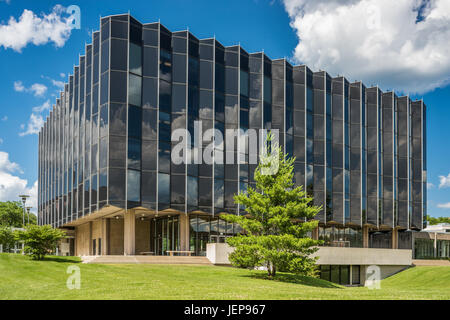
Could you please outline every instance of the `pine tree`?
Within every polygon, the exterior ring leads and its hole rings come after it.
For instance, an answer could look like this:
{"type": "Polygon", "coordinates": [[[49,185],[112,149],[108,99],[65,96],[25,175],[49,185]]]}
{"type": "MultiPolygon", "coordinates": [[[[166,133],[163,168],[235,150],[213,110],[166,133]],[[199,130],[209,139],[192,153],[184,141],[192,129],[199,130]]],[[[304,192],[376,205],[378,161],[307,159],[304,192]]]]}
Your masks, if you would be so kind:
{"type": "MultiPolygon", "coordinates": [[[[247,214],[243,215],[226,215],[222,217],[229,222],[236,223],[245,231],[243,235],[230,238],[226,242],[236,250],[230,254],[229,259],[234,266],[245,268],[253,268],[261,266],[267,267],[269,277],[274,277],[277,271],[294,273],[312,276],[316,274],[315,258],[309,256],[317,251],[317,246],[322,243],[311,238],[308,234],[318,227],[318,221],[313,219],[323,208],[312,205],[313,199],[307,196],[302,187],[294,187],[294,158],[287,157],[278,145],[273,144],[272,151],[260,156],[260,162],[254,174],[255,188],[249,187],[247,192],[242,192],[234,197],[236,203],[244,207],[247,214]],[[279,168],[271,173],[269,168],[279,168]]],[[[266,144],[271,145],[271,134],[266,144]]]]}

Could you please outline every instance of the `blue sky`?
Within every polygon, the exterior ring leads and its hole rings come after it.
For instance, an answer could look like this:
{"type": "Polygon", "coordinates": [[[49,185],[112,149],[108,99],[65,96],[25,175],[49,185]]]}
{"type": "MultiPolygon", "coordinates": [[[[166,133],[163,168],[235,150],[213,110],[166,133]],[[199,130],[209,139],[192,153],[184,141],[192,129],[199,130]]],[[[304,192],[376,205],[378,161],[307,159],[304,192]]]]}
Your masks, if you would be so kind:
{"type": "MultiPolygon", "coordinates": [[[[430,38],[421,44],[430,51],[420,51],[421,55],[408,54],[407,46],[397,50],[395,41],[388,44],[380,40],[380,45],[385,51],[391,49],[392,69],[369,65],[365,68],[359,67],[358,63],[364,64],[365,54],[354,57],[347,51],[360,52],[357,48],[362,45],[357,36],[347,41],[345,30],[333,36],[333,32],[342,27],[342,22],[353,21],[357,23],[360,15],[357,10],[373,11],[357,6],[346,6],[347,0],[342,1],[344,16],[336,15],[326,1],[289,0],[193,1],[128,1],[62,1],[0,0],[0,94],[2,98],[0,104],[0,200],[15,200],[15,195],[21,192],[35,193],[34,185],[37,178],[37,135],[33,133],[40,122],[48,113],[47,103],[53,104],[61,81],[65,81],[78,61],[78,55],[83,53],[85,43],[91,42],[90,31],[98,29],[100,16],[129,12],[141,22],[151,22],[159,20],[172,31],[188,29],[199,38],[214,36],[225,45],[241,44],[247,51],[252,52],[264,50],[270,58],[286,57],[295,62],[305,62],[315,70],[322,69],[329,71],[331,75],[344,74],[349,70],[349,80],[372,79],[365,84],[379,83],[382,88],[399,88],[414,98],[423,98],[428,107],[428,179],[431,184],[428,191],[428,212],[434,216],[450,216],[450,135],[447,127],[450,123],[450,86],[446,85],[450,76],[449,57],[441,54],[442,59],[427,67],[434,71],[418,70],[413,65],[422,65],[423,57],[447,51],[430,38]],[[64,17],[63,11],[53,10],[56,5],[67,7],[74,4],[81,8],[81,30],[70,30],[68,35],[46,39],[44,31],[34,37],[21,34],[8,39],[4,34],[20,31],[21,26],[10,22],[10,18],[19,19],[27,8],[34,23],[39,23],[38,19],[53,12],[64,17]],[[325,23],[320,25],[310,23],[320,14],[325,23]],[[412,63],[401,63],[413,58],[412,63]],[[325,50],[325,42],[330,50],[325,50]],[[412,81],[415,77],[421,81],[412,81]]],[[[421,9],[420,14],[424,16],[430,31],[436,26],[429,21],[445,21],[450,18],[449,7],[437,8],[430,7],[428,11],[421,9]],[[435,20],[436,12],[449,13],[435,20]]],[[[377,19],[412,20],[407,7],[396,7],[397,18],[387,18],[381,10],[368,28],[377,28],[377,19]]],[[[372,34],[386,34],[385,23],[381,24],[372,34]]],[[[447,47],[450,39],[445,29],[443,34],[447,47]]],[[[415,24],[411,22],[409,34],[416,32],[415,24]]],[[[370,59],[370,63],[381,65],[376,57],[370,59]]],[[[386,65],[391,62],[382,57],[386,65]]],[[[26,27],[24,32],[34,32],[26,27]]],[[[55,26],[53,36],[59,29],[55,26]]],[[[390,27],[397,27],[394,22],[390,27]]]]}

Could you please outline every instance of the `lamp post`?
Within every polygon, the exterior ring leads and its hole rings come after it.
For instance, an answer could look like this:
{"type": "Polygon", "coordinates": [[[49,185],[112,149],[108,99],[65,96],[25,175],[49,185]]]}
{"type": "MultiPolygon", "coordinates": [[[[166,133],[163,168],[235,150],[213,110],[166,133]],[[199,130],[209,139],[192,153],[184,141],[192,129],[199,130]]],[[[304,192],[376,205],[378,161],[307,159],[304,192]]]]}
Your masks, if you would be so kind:
{"type": "Polygon", "coordinates": [[[25,226],[25,217],[26,203],[27,199],[31,196],[25,195],[19,195],[20,199],[21,198],[23,205],[23,226],[25,226]]]}
{"type": "Polygon", "coordinates": [[[27,212],[27,216],[28,222],[26,223],[30,224],[30,210],[33,208],[31,207],[26,207],[27,212]]]}

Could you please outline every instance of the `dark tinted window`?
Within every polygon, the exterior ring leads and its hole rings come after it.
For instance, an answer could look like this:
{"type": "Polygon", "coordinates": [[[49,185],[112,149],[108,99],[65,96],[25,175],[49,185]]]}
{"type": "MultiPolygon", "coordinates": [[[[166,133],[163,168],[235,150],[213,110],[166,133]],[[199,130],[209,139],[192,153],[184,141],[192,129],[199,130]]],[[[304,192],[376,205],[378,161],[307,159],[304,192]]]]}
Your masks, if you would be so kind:
{"type": "Polygon", "coordinates": [[[184,204],[185,202],[185,176],[183,175],[180,176],[176,175],[172,175],[171,178],[171,203],[176,204],[184,204]]]}
{"type": "Polygon", "coordinates": [[[158,83],[157,79],[149,78],[145,78],[144,76],[143,81],[143,97],[142,106],[145,108],[157,108],[158,88],[158,83]]]}
{"type": "Polygon", "coordinates": [[[158,75],[158,50],[157,48],[149,47],[144,47],[143,66],[143,74],[144,76],[148,76],[157,77],[158,75]]]}
{"type": "Polygon", "coordinates": [[[133,73],[138,75],[142,75],[142,47],[133,43],[130,43],[130,47],[129,49],[130,53],[129,62],[129,71],[133,73]]]}
{"type": "Polygon", "coordinates": [[[160,173],[159,175],[158,173],[158,201],[161,203],[166,203],[166,204],[170,203],[170,175],[168,174],[164,174],[160,173]]]}
{"type": "Polygon", "coordinates": [[[212,62],[206,61],[200,61],[200,87],[203,88],[208,89],[212,89],[213,87],[213,66],[212,62]]]}
{"type": "Polygon", "coordinates": [[[142,91],[142,79],[140,76],[136,76],[130,73],[129,78],[129,104],[131,104],[137,106],[141,106],[142,104],[142,97],[141,99],[142,91]]]}
{"type": "Polygon", "coordinates": [[[126,106],[125,104],[121,104],[111,103],[110,106],[110,134],[126,135],[126,106]]]}
{"type": "Polygon", "coordinates": [[[172,62],[172,54],[169,52],[161,49],[160,54],[160,77],[161,79],[166,81],[171,82],[172,62]]]}
{"type": "Polygon", "coordinates": [[[161,111],[169,113],[171,112],[171,84],[165,81],[160,81],[160,100],[159,102],[161,111]]]}
{"type": "Polygon", "coordinates": [[[109,200],[112,201],[124,201],[125,199],[125,191],[126,179],[125,175],[126,171],[124,169],[120,169],[110,168],[109,171],[109,187],[108,191],[109,195],[109,200]]]}
{"type": "Polygon", "coordinates": [[[141,153],[142,155],[141,148],[141,144],[142,146],[141,140],[140,140],[129,138],[128,141],[128,168],[139,170],[141,169],[141,153]]]}
{"type": "Polygon", "coordinates": [[[156,173],[154,172],[142,172],[142,201],[145,202],[149,202],[151,203],[156,202],[156,173]]]}
{"type": "Polygon", "coordinates": [[[110,100],[113,102],[126,102],[127,94],[127,89],[126,91],[127,83],[127,73],[125,72],[111,71],[110,75],[111,79],[111,83],[110,94],[111,95],[110,100]]]}
{"type": "Polygon", "coordinates": [[[173,81],[176,82],[186,83],[187,79],[186,75],[187,69],[186,63],[187,65],[186,55],[174,54],[173,57],[173,81]]]}
{"type": "Polygon", "coordinates": [[[175,113],[184,113],[186,109],[186,103],[187,105],[186,96],[186,85],[174,84],[173,87],[173,97],[172,112],[175,113]]]}
{"type": "Polygon", "coordinates": [[[156,131],[157,133],[157,112],[156,110],[148,109],[143,109],[142,112],[142,138],[145,139],[156,140],[157,138],[156,131]]]}
{"type": "Polygon", "coordinates": [[[128,170],[127,185],[127,200],[129,201],[136,202],[140,202],[141,200],[141,175],[140,171],[130,170],[128,170]]]}
{"type": "Polygon", "coordinates": [[[126,71],[127,69],[128,58],[127,56],[128,50],[127,45],[127,41],[125,40],[112,39],[111,42],[111,69],[114,70],[121,70],[126,71]]]}
{"type": "Polygon", "coordinates": [[[140,139],[142,135],[142,109],[134,106],[129,106],[128,117],[128,136],[131,137],[140,139]]]}

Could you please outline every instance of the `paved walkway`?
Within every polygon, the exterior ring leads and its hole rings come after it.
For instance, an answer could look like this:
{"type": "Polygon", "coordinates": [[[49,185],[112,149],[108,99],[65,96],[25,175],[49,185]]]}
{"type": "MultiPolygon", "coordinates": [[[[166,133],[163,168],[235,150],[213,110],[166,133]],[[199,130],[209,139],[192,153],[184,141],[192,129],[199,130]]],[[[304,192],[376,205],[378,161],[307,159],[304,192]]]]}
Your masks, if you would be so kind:
{"type": "Polygon", "coordinates": [[[413,265],[418,266],[450,266],[450,261],[448,260],[413,260],[413,265]]]}
{"type": "Polygon", "coordinates": [[[82,263],[95,264],[163,264],[186,265],[212,265],[212,263],[205,257],[171,256],[107,256],[82,256],[82,263]]]}

